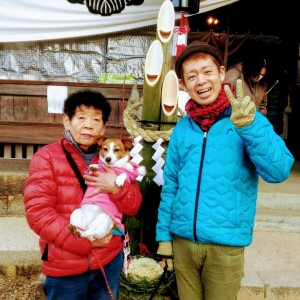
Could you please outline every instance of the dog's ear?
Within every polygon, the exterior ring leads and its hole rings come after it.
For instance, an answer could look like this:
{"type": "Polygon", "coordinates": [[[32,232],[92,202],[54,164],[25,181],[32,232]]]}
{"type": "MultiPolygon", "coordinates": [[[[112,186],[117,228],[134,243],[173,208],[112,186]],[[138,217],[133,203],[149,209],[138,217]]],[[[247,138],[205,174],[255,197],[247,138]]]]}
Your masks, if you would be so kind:
{"type": "Polygon", "coordinates": [[[133,139],[127,138],[121,140],[123,144],[126,151],[131,149],[132,147],[133,139]]]}
{"type": "Polygon", "coordinates": [[[99,146],[103,146],[102,145],[107,138],[104,136],[100,137],[97,141],[97,143],[99,146]]]}

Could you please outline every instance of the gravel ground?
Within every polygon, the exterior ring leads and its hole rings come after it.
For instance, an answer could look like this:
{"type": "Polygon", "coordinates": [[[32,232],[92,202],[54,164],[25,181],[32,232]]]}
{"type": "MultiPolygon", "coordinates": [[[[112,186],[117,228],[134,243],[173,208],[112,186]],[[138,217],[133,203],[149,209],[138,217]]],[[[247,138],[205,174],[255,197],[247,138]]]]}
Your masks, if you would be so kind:
{"type": "MultiPolygon", "coordinates": [[[[39,274],[34,276],[27,277],[21,276],[14,277],[0,276],[0,300],[47,300],[42,290],[42,278],[39,274]]],[[[178,297],[165,297],[165,299],[170,299],[170,300],[174,299],[178,299],[178,297]]],[[[120,300],[126,300],[129,298],[120,296],[120,300]]]]}
{"type": "Polygon", "coordinates": [[[39,279],[39,275],[34,275],[36,276],[31,276],[27,277],[21,276],[14,277],[0,276],[0,299],[3,300],[41,300],[46,299],[38,287],[42,287],[39,284],[40,280],[39,279]]]}

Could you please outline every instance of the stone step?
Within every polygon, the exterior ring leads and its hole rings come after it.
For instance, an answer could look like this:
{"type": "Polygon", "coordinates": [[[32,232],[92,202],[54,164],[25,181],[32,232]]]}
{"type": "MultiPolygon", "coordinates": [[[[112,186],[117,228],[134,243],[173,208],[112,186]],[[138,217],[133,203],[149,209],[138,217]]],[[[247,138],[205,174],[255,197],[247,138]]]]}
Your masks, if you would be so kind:
{"type": "Polygon", "coordinates": [[[289,231],[300,232],[300,210],[291,211],[284,211],[279,209],[277,210],[268,210],[260,211],[256,214],[255,223],[255,230],[272,230],[289,231]]]}
{"type": "MultiPolygon", "coordinates": [[[[300,243],[300,164],[298,161],[290,177],[285,182],[278,184],[267,183],[260,179],[253,243],[245,249],[245,272],[238,300],[300,300],[300,257],[299,253],[300,243]]],[[[19,277],[27,278],[31,277],[38,278],[41,264],[38,243],[38,237],[29,227],[25,218],[22,194],[14,190],[16,179],[12,181],[11,175],[6,175],[0,180],[3,184],[2,187],[9,184],[10,189],[6,190],[6,194],[0,193],[0,208],[0,276],[4,278],[19,277]]],[[[24,181],[26,175],[22,174],[21,179],[24,181]]],[[[0,281],[0,293],[1,291],[1,279],[0,281]]],[[[7,282],[3,278],[2,282],[7,282]]],[[[22,191],[21,187],[17,188],[22,191]]]]}
{"type": "MultiPolygon", "coordinates": [[[[300,211],[300,192],[297,194],[277,193],[273,192],[260,192],[258,193],[257,204],[257,209],[282,209],[286,210],[293,209],[299,209],[300,211]]],[[[299,187],[300,185],[300,176],[299,178],[299,187]]]]}
{"type": "MultiPolygon", "coordinates": [[[[259,178],[257,206],[257,209],[300,209],[300,161],[296,161],[291,171],[291,173],[288,179],[281,183],[267,183],[261,178],[259,178]]],[[[24,216],[23,195],[24,186],[28,175],[26,172],[8,172],[0,171],[0,216],[24,216]]]]}
{"type": "Polygon", "coordinates": [[[300,257],[299,253],[300,241],[300,233],[299,218],[291,217],[285,217],[280,227],[278,224],[278,219],[267,216],[262,216],[263,223],[257,222],[254,232],[253,243],[245,249],[245,275],[243,279],[241,288],[238,300],[261,300],[265,299],[276,300],[300,300],[300,257]],[[295,226],[291,225],[295,222],[295,226]]]}
{"type": "Polygon", "coordinates": [[[300,272],[285,271],[258,272],[252,272],[246,271],[241,286],[237,300],[300,300],[300,272]]]}
{"type": "MultiPolygon", "coordinates": [[[[23,216],[17,216],[13,217],[0,217],[0,238],[2,242],[0,244],[0,251],[6,250],[7,251],[17,251],[21,249],[25,251],[30,250],[39,251],[38,244],[38,236],[30,229],[25,217],[23,216]]],[[[259,209],[257,212],[255,222],[255,230],[272,230],[281,231],[300,232],[300,209],[289,210],[271,209],[259,209]]]]}
{"type": "MultiPolygon", "coordinates": [[[[300,211],[300,192],[297,194],[278,194],[269,192],[267,193],[260,193],[259,191],[257,202],[257,212],[265,211],[265,214],[278,214],[275,210],[292,211],[300,211]]],[[[0,217],[12,217],[25,216],[23,200],[23,194],[17,194],[13,196],[0,196],[0,217]]],[[[299,187],[300,185],[300,176],[299,178],[299,187]]]]}
{"type": "Polygon", "coordinates": [[[289,178],[288,178],[284,181],[280,183],[269,183],[265,182],[261,177],[259,180],[259,192],[264,193],[286,194],[300,194],[300,187],[299,183],[300,175],[300,161],[295,161],[295,162],[291,170],[289,178]]]}
{"type": "MultiPolygon", "coordinates": [[[[262,300],[266,299],[275,300],[300,300],[300,257],[299,253],[300,243],[300,222],[299,217],[283,215],[275,216],[262,215],[258,214],[254,231],[254,236],[253,243],[245,249],[245,275],[239,295],[238,300],[262,300]]],[[[0,250],[0,275],[12,277],[25,276],[35,276],[37,279],[40,272],[40,254],[38,246],[38,237],[29,227],[26,221],[25,217],[0,217],[0,224],[1,239],[0,250]]]]}

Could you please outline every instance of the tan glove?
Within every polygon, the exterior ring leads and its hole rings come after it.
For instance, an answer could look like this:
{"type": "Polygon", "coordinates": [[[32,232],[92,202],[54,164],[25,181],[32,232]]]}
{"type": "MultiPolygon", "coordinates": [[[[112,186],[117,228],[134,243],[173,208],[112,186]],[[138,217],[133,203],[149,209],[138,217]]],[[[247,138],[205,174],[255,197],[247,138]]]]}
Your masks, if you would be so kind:
{"type": "Polygon", "coordinates": [[[170,241],[166,242],[159,242],[159,246],[157,252],[158,255],[162,257],[162,261],[161,265],[164,269],[165,266],[165,263],[167,263],[167,269],[168,271],[172,271],[174,267],[173,266],[173,255],[172,242],[170,241]]]}
{"type": "Polygon", "coordinates": [[[249,96],[243,96],[242,80],[238,79],[236,83],[236,90],[237,98],[235,98],[233,94],[228,85],[225,85],[224,88],[226,94],[230,102],[232,107],[232,111],[230,119],[236,127],[244,127],[249,125],[253,122],[256,110],[255,102],[251,101],[251,100],[249,96]]]}

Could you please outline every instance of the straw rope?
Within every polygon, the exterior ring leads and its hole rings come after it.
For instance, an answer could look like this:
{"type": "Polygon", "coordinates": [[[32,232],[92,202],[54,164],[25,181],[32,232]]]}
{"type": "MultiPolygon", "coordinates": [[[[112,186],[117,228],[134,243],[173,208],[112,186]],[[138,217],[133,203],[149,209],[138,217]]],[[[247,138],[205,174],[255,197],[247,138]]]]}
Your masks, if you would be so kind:
{"type": "MultiPolygon", "coordinates": [[[[155,142],[160,138],[161,138],[165,141],[169,141],[170,140],[170,136],[174,128],[174,127],[166,131],[161,131],[149,130],[141,128],[132,116],[132,111],[137,110],[143,103],[144,102],[140,101],[126,107],[124,111],[124,125],[130,135],[136,137],[141,135],[143,139],[148,142],[155,142]]],[[[179,108],[177,108],[181,115],[184,116],[184,111],[178,107],[179,108]]]]}

